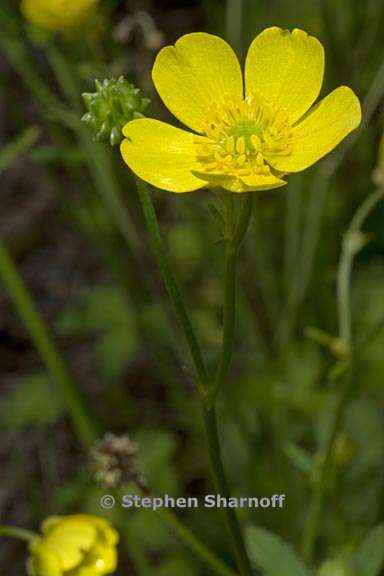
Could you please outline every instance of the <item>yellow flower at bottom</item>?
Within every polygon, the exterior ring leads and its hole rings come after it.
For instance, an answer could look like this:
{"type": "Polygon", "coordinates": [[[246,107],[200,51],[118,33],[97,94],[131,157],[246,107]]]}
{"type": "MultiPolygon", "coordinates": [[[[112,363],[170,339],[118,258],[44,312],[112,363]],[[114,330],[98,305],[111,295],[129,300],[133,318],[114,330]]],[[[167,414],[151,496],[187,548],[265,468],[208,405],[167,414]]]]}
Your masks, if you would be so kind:
{"type": "Polygon", "coordinates": [[[222,187],[235,193],[276,188],[285,185],[284,175],[303,170],[323,157],[361,123],[361,110],[359,100],[351,89],[345,86],[339,87],[313,107],[322,86],[324,67],[324,52],[320,41],[297,28],[291,32],[274,27],[265,30],[255,38],[249,49],[245,64],[244,89],[242,72],[237,57],[229,45],[219,37],[205,33],[192,33],[181,37],[175,45],[163,48],[157,56],[152,73],[154,84],[164,103],[177,119],[195,132],[189,132],[153,119],[140,119],[131,121],[124,127],[121,151],[124,160],[137,175],[154,186],[173,192],[188,192],[204,187],[222,187]]]}
{"type": "Polygon", "coordinates": [[[54,31],[67,31],[82,24],[90,14],[92,10],[98,2],[98,0],[22,0],[21,9],[25,18],[35,25],[47,30],[54,31]]]}
{"type": "Polygon", "coordinates": [[[96,516],[79,514],[62,517],[50,517],[43,523],[42,528],[43,535],[35,539],[30,546],[30,557],[28,563],[28,571],[31,576],[104,576],[115,571],[117,564],[117,553],[116,548],[119,538],[118,534],[106,520],[96,516]]]}

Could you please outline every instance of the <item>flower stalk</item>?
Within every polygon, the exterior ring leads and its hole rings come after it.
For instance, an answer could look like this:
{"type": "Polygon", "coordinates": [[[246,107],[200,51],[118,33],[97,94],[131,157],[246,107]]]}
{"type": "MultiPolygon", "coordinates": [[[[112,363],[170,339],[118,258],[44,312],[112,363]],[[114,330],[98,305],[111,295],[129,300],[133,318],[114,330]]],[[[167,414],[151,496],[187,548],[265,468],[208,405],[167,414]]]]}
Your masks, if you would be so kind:
{"type": "Polygon", "coordinates": [[[197,386],[200,393],[205,397],[208,390],[208,376],[200,348],[186,307],[168,259],[163,239],[158,222],[154,206],[146,184],[138,178],[136,178],[137,189],[143,212],[147,228],[150,234],[152,245],[162,277],[187,341],[196,371],[197,377],[197,386]]]}
{"type": "Polygon", "coordinates": [[[8,537],[18,539],[27,543],[31,543],[34,539],[38,537],[38,535],[31,531],[14,526],[0,525],[0,537],[8,537]]]}
{"type": "Polygon", "coordinates": [[[225,262],[224,298],[223,315],[223,333],[222,348],[219,362],[215,377],[213,386],[209,394],[208,405],[212,406],[219,391],[225,380],[228,373],[231,361],[233,350],[235,326],[236,304],[236,275],[239,249],[249,224],[252,210],[252,193],[245,193],[241,200],[241,208],[239,218],[237,223],[235,222],[234,207],[234,198],[232,193],[224,193],[225,217],[225,241],[226,239],[225,262]]]}
{"type": "Polygon", "coordinates": [[[164,508],[160,508],[156,512],[160,518],[176,536],[208,566],[219,576],[236,576],[236,573],[216,556],[209,548],[190,531],[186,527],[175,514],[164,508]]]}
{"type": "MultiPolygon", "coordinates": [[[[224,325],[223,348],[218,370],[218,376],[213,387],[209,388],[209,379],[201,351],[185,304],[171,267],[151,197],[146,184],[141,180],[136,178],[137,188],[147,228],[151,238],[152,245],[162,277],[187,341],[197,375],[197,387],[202,399],[203,418],[205,427],[208,451],[215,488],[227,498],[231,495],[222,460],[214,403],[214,399],[211,395],[211,389],[216,394],[228,371],[233,347],[233,339],[235,304],[235,277],[238,248],[249,224],[251,204],[250,195],[246,195],[236,229],[234,225],[233,197],[226,199],[226,232],[232,233],[227,244],[231,246],[227,253],[226,280],[224,315],[224,325]]],[[[225,511],[227,527],[235,553],[239,570],[242,576],[249,576],[251,571],[239,522],[235,511],[228,507],[225,511]]]]}

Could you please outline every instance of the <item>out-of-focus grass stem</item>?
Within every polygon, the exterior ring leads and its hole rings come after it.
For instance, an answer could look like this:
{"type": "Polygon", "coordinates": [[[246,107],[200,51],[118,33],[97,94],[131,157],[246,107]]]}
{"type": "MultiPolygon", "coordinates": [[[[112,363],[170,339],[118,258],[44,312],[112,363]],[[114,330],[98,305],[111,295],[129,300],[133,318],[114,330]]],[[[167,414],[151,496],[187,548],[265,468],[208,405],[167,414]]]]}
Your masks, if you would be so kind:
{"type": "Polygon", "coordinates": [[[243,46],[243,0],[226,0],[226,34],[229,41],[239,54],[242,54],[243,46]]]}
{"type": "MultiPolygon", "coordinates": [[[[354,259],[364,245],[366,240],[362,232],[362,228],[366,220],[378,203],[384,199],[384,189],[380,188],[369,195],[358,208],[344,236],[338,270],[337,283],[337,297],[339,328],[339,338],[344,344],[347,356],[353,361],[354,352],[353,347],[351,292],[351,281],[354,259]]],[[[335,443],[340,427],[353,382],[351,370],[347,370],[343,375],[343,379],[340,386],[325,448],[323,462],[317,478],[302,538],[302,552],[305,559],[311,561],[321,520],[322,512],[328,484],[328,480],[332,465],[332,457],[335,443]]]]}
{"type": "Polygon", "coordinates": [[[296,310],[304,300],[306,296],[310,282],[319,240],[329,182],[331,177],[335,174],[342,163],[347,153],[356,142],[362,132],[368,124],[381,101],[384,95],[384,59],[380,65],[363,102],[362,109],[363,113],[361,126],[348,139],[346,143],[338,151],[322,162],[315,176],[308,207],[307,215],[302,238],[301,258],[300,287],[296,310]]]}
{"type": "Polygon", "coordinates": [[[88,449],[97,437],[97,430],[84,401],[68,368],[60,353],[50,332],[39,312],[28,289],[24,283],[4,243],[0,241],[0,275],[6,287],[18,313],[25,325],[36,348],[56,383],[60,388],[74,426],[79,438],[88,449]]]}
{"type": "MultiPolygon", "coordinates": [[[[121,196],[111,164],[109,153],[106,148],[92,141],[86,127],[81,123],[80,118],[72,121],[72,126],[86,155],[87,164],[95,185],[104,202],[107,206],[113,217],[118,229],[132,251],[136,253],[139,249],[140,243],[135,227],[121,196]]],[[[82,110],[79,95],[81,91],[76,79],[66,59],[53,41],[47,47],[47,56],[57,81],[63,93],[71,107],[80,114],[82,110]]]]}
{"type": "MultiPolygon", "coordinates": [[[[96,438],[97,430],[94,422],[71,374],[64,360],[61,355],[49,330],[39,312],[33,298],[23,280],[4,242],[0,238],[0,276],[15,306],[29,333],[34,344],[45,364],[60,388],[74,426],[79,438],[86,447],[90,446],[96,438]]],[[[23,134],[2,151],[0,158],[0,164],[3,169],[7,168],[17,155],[31,147],[36,140],[38,133],[29,131],[23,134]]]]}
{"type": "Polygon", "coordinates": [[[283,301],[283,309],[281,315],[281,320],[277,327],[277,331],[275,335],[276,340],[280,347],[288,340],[291,334],[292,322],[296,315],[296,311],[300,282],[300,277],[299,254],[301,235],[301,219],[302,197],[303,179],[301,175],[296,175],[288,184],[286,197],[284,247],[283,292],[284,296],[283,301]]]}
{"type": "Polygon", "coordinates": [[[0,173],[8,167],[13,161],[15,159],[26,150],[30,148],[37,140],[40,134],[39,128],[35,126],[31,126],[27,128],[18,136],[7,146],[0,151],[0,173]]]}

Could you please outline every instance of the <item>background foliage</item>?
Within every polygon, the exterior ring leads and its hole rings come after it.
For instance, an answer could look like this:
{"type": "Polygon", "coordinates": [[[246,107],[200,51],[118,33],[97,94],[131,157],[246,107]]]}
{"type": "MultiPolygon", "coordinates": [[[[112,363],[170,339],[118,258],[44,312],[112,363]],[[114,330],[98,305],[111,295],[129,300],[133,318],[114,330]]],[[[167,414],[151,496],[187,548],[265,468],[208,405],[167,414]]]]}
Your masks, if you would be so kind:
{"type": "MultiPolygon", "coordinates": [[[[293,0],[103,1],[98,18],[83,35],[58,39],[57,43],[72,75],[66,79],[51,40],[38,35],[21,20],[17,2],[3,1],[0,7],[1,89],[0,136],[2,148],[32,126],[34,143],[1,176],[0,230],[91,407],[105,429],[118,433],[129,432],[140,445],[145,470],[158,493],[198,495],[211,491],[198,407],[191,380],[189,358],[151,254],[134,185],[117,152],[95,143],[77,121],[83,111],[79,93],[92,90],[94,79],[123,74],[153,100],[148,114],[166,119],[166,112],[153,90],[149,72],[157,49],[191,30],[206,30],[228,37],[243,58],[254,35],[267,26],[300,27],[320,38],[326,49],[325,94],[338,84],[349,84],[366,103],[369,114],[362,130],[338,151],[305,174],[291,177],[286,188],[257,195],[252,227],[242,248],[236,350],[231,377],[219,403],[225,462],[235,495],[288,494],[284,510],[241,511],[242,520],[254,525],[248,534],[252,556],[265,575],[308,574],[279,537],[298,550],[310,498],[316,480],[339,383],[328,378],[335,359],[331,349],[318,343],[309,326],[337,336],[335,281],[343,234],[356,208],[374,187],[372,178],[383,128],[382,110],[384,86],[384,3],[380,0],[309,0],[299,3],[293,0]],[[116,192],[128,210],[126,221],[111,199],[116,192]]],[[[376,332],[355,362],[353,391],[335,445],[315,561],[323,576],[351,574],[374,576],[382,573],[383,532],[379,525],[384,513],[384,332],[377,329],[384,317],[384,207],[380,205],[365,226],[371,240],[358,257],[353,276],[353,321],[357,342],[376,332]]],[[[5,523],[35,528],[46,515],[83,510],[101,514],[98,502],[102,490],[95,485],[85,455],[72,431],[63,402],[4,291],[0,288],[0,464],[1,468],[0,513],[5,523]]],[[[215,198],[208,192],[177,196],[155,190],[153,195],[167,241],[209,365],[216,360],[221,338],[222,248],[217,242],[219,232],[208,206],[215,198]]],[[[168,532],[151,511],[126,513],[118,574],[194,575],[208,573],[205,567],[168,532]]],[[[231,562],[220,511],[191,510],[182,515],[186,523],[224,559],[231,562]]],[[[1,541],[0,572],[6,576],[24,572],[25,550],[20,543],[1,541]]]]}

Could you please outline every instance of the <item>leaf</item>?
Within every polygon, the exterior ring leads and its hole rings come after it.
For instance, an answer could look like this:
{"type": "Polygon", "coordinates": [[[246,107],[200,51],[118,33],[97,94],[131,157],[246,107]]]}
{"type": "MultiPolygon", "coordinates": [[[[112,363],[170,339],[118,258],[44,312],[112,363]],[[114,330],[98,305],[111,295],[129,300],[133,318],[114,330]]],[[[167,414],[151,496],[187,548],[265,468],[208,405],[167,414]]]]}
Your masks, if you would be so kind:
{"type": "Polygon", "coordinates": [[[133,437],[140,447],[144,474],[149,480],[149,485],[155,489],[158,493],[163,493],[176,494],[178,490],[178,482],[174,467],[174,457],[178,447],[177,440],[173,434],[159,428],[154,428],[143,428],[133,437]]]}
{"type": "Polygon", "coordinates": [[[31,426],[48,426],[57,420],[63,412],[63,404],[59,395],[54,392],[54,388],[48,376],[43,373],[39,373],[24,378],[22,382],[13,390],[9,392],[2,402],[0,410],[0,420],[3,426],[6,426],[21,429],[31,426]]]}
{"type": "Polygon", "coordinates": [[[310,573],[301,560],[297,556],[293,549],[278,536],[262,528],[251,526],[247,528],[246,537],[248,550],[252,564],[263,571],[264,576],[310,576],[310,573]]]}
{"type": "Polygon", "coordinates": [[[100,338],[95,347],[96,363],[103,378],[108,381],[115,381],[119,378],[126,367],[133,357],[136,350],[136,345],[135,334],[131,327],[118,327],[107,332],[100,338]]]}
{"type": "Polygon", "coordinates": [[[311,474],[313,467],[313,460],[311,454],[300,446],[292,442],[288,442],[284,447],[285,453],[290,460],[296,467],[300,471],[305,474],[311,474]]]}
{"type": "Polygon", "coordinates": [[[191,559],[183,553],[178,553],[173,550],[169,557],[167,557],[155,571],[156,576],[180,576],[181,573],[184,576],[194,576],[196,573],[196,567],[191,559]]]}
{"type": "Polygon", "coordinates": [[[371,530],[371,531],[361,544],[355,553],[353,560],[356,572],[360,576],[379,576],[384,565],[384,524],[380,524],[371,530]]]}
{"type": "Polygon", "coordinates": [[[68,335],[95,335],[94,352],[95,362],[102,377],[109,382],[114,382],[120,377],[135,354],[138,341],[136,328],[133,316],[131,303],[122,290],[113,285],[106,285],[86,291],[80,301],[68,307],[61,316],[57,325],[59,332],[68,335]]]}

